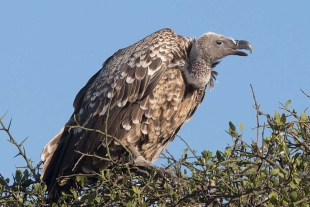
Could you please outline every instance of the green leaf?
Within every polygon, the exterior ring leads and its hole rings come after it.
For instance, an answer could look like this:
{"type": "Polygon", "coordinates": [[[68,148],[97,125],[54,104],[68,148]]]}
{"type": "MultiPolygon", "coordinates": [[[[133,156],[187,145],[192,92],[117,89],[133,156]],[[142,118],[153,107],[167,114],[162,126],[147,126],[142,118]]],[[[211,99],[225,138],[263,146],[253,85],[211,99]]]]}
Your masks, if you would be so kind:
{"type": "Polygon", "coordinates": [[[23,198],[22,197],[18,197],[18,201],[19,203],[23,203],[23,198]]]}
{"type": "Polygon", "coordinates": [[[271,192],[269,195],[270,200],[271,204],[277,204],[278,202],[278,194],[275,192],[271,192]]]}
{"type": "Polygon", "coordinates": [[[203,158],[208,159],[210,159],[212,156],[212,152],[210,151],[204,150],[202,153],[203,158]]]}
{"type": "Polygon", "coordinates": [[[261,171],[259,176],[261,181],[262,180],[266,177],[266,176],[265,172],[261,171]]]}
{"type": "Polygon", "coordinates": [[[105,178],[105,174],[104,169],[101,169],[100,172],[100,177],[103,181],[105,178]]]}
{"type": "Polygon", "coordinates": [[[8,184],[7,180],[1,177],[0,178],[0,185],[4,185],[4,186],[8,184]]]}
{"type": "Polygon", "coordinates": [[[42,185],[42,189],[44,193],[47,189],[47,186],[44,182],[42,185]]]}
{"type": "Polygon", "coordinates": [[[291,100],[288,100],[285,104],[285,108],[289,108],[287,107],[291,104],[291,100]]]}
{"type": "Polygon", "coordinates": [[[226,156],[230,156],[232,151],[231,147],[227,147],[224,152],[224,153],[226,156]]]}
{"type": "Polygon", "coordinates": [[[280,172],[278,173],[279,177],[284,178],[286,176],[282,173],[280,172]]]}
{"type": "Polygon", "coordinates": [[[82,176],[77,176],[76,179],[82,187],[84,187],[87,180],[86,176],[84,176],[80,175],[82,176]]]}
{"type": "Polygon", "coordinates": [[[307,120],[307,116],[304,111],[301,115],[301,120],[303,121],[307,121],[308,119],[307,120]]]}
{"type": "Polygon", "coordinates": [[[271,170],[270,174],[273,175],[273,176],[278,175],[279,171],[279,170],[280,169],[276,168],[272,170],[271,170]]]}
{"type": "Polygon", "coordinates": [[[281,119],[279,120],[281,120],[281,124],[284,125],[286,122],[286,115],[284,113],[281,115],[281,119]]]}
{"type": "Polygon", "coordinates": [[[30,174],[29,173],[28,169],[25,169],[23,173],[23,179],[24,179],[28,178],[30,174]]]}
{"type": "Polygon", "coordinates": [[[33,188],[36,193],[38,193],[39,189],[39,185],[37,183],[33,185],[33,188]]]}
{"type": "Polygon", "coordinates": [[[132,188],[135,193],[135,194],[140,195],[141,193],[140,189],[138,187],[134,186],[132,186],[132,188]]]}
{"type": "Polygon", "coordinates": [[[114,190],[110,190],[110,196],[111,200],[115,200],[116,196],[116,195],[114,190]]]}
{"type": "Polygon", "coordinates": [[[235,125],[231,122],[229,122],[229,126],[232,131],[236,131],[236,129],[235,125]]]}
{"type": "Polygon", "coordinates": [[[77,198],[77,193],[75,189],[70,189],[70,191],[75,199],[77,198]]]}
{"type": "Polygon", "coordinates": [[[108,169],[105,171],[107,179],[111,179],[110,178],[112,175],[110,170],[108,169]]]}
{"type": "Polygon", "coordinates": [[[96,197],[92,194],[88,194],[87,197],[88,203],[93,203],[93,202],[95,198],[96,197]]]}
{"type": "Polygon", "coordinates": [[[298,195],[296,191],[294,191],[290,193],[290,198],[292,201],[296,201],[298,197],[298,195]]]}
{"type": "Polygon", "coordinates": [[[297,177],[293,179],[294,183],[296,183],[298,186],[301,181],[301,178],[297,177]]]}
{"type": "Polygon", "coordinates": [[[188,153],[188,149],[185,149],[182,154],[182,157],[185,159],[187,159],[188,156],[187,151],[188,153]]]}
{"type": "Polygon", "coordinates": [[[281,200],[280,204],[282,205],[280,206],[287,206],[288,202],[284,200],[281,200]]]}
{"type": "Polygon", "coordinates": [[[288,188],[281,188],[280,191],[283,197],[287,197],[288,195],[288,188]]]}
{"type": "Polygon", "coordinates": [[[16,183],[20,183],[21,181],[22,175],[22,171],[19,169],[17,169],[15,175],[15,179],[16,183]]]}
{"type": "Polygon", "coordinates": [[[239,128],[241,132],[243,131],[244,127],[243,123],[241,121],[239,124],[239,128]]]}
{"type": "Polygon", "coordinates": [[[248,170],[249,175],[250,174],[256,174],[257,170],[257,168],[255,167],[251,168],[248,170]]]}
{"type": "Polygon", "coordinates": [[[280,125],[281,123],[280,115],[279,114],[277,110],[275,110],[274,119],[277,125],[280,125]]]}
{"type": "Polygon", "coordinates": [[[265,145],[269,145],[269,144],[271,141],[271,137],[266,137],[264,140],[264,142],[267,144],[265,145]]]}
{"type": "Polygon", "coordinates": [[[217,150],[216,152],[216,156],[219,162],[224,161],[225,160],[221,152],[222,151],[217,150]]]}
{"type": "Polygon", "coordinates": [[[171,195],[173,200],[176,201],[178,200],[178,196],[177,193],[171,190],[170,192],[170,196],[171,195]]]}
{"type": "Polygon", "coordinates": [[[275,178],[273,181],[273,182],[276,187],[279,186],[279,179],[275,178]]]}
{"type": "Polygon", "coordinates": [[[299,188],[298,187],[293,181],[289,183],[290,187],[293,189],[299,188]]]}
{"type": "Polygon", "coordinates": [[[101,204],[103,200],[102,197],[98,197],[98,195],[95,199],[95,201],[99,204],[101,204]]]}
{"type": "Polygon", "coordinates": [[[238,137],[238,131],[237,133],[235,125],[231,122],[229,122],[229,132],[232,136],[237,137],[238,137]]]}
{"type": "Polygon", "coordinates": [[[189,191],[191,194],[195,189],[196,191],[196,186],[194,181],[192,180],[191,179],[188,185],[189,191]]]}

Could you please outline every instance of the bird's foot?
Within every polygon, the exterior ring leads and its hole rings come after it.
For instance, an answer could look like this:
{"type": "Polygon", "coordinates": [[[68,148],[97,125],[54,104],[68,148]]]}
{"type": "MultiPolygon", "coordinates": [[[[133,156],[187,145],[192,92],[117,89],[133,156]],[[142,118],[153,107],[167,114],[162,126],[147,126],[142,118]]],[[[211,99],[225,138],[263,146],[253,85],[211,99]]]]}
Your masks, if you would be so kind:
{"type": "Polygon", "coordinates": [[[177,176],[172,172],[162,168],[156,166],[149,162],[144,159],[142,155],[137,155],[133,162],[135,166],[144,168],[149,171],[157,172],[159,175],[159,176],[168,181],[174,186],[178,184],[179,182],[179,180],[177,176]]]}

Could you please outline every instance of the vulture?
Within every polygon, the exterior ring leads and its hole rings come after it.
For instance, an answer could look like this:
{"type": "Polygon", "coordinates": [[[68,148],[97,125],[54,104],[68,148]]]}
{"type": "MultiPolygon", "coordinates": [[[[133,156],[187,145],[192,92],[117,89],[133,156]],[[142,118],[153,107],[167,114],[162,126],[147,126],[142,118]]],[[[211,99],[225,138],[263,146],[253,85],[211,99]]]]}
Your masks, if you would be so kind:
{"type": "Polygon", "coordinates": [[[178,35],[172,29],[164,28],[150,35],[130,46],[117,51],[103,63],[102,67],[96,74],[92,76],[86,84],[78,93],[73,103],[74,111],[70,119],[60,131],[43,149],[41,159],[44,161],[41,178],[47,184],[50,199],[57,199],[63,186],[59,182],[59,177],[68,176],[81,173],[85,174],[97,171],[103,167],[108,167],[112,161],[116,163],[125,158],[138,167],[152,167],[154,162],[173,139],[184,123],[191,118],[204,98],[206,87],[213,88],[217,73],[214,69],[222,58],[229,55],[248,56],[242,49],[253,51],[250,43],[244,40],[236,40],[211,32],[206,33],[197,39],[178,35]],[[97,159],[102,157],[110,159],[97,159]]]}

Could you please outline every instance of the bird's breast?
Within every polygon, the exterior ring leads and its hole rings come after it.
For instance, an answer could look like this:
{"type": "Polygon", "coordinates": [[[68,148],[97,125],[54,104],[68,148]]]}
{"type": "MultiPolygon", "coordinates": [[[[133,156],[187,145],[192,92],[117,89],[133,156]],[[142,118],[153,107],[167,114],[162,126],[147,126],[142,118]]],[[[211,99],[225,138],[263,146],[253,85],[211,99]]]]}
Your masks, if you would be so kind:
{"type": "Polygon", "coordinates": [[[156,160],[162,151],[162,150],[166,148],[169,141],[173,140],[175,135],[183,124],[189,117],[196,106],[197,91],[193,90],[189,92],[185,90],[187,88],[181,72],[179,69],[170,69],[165,72],[153,91],[143,100],[139,103],[139,107],[132,111],[132,120],[130,126],[125,134],[128,144],[133,145],[140,150],[140,153],[148,160],[152,162],[156,160]]]}

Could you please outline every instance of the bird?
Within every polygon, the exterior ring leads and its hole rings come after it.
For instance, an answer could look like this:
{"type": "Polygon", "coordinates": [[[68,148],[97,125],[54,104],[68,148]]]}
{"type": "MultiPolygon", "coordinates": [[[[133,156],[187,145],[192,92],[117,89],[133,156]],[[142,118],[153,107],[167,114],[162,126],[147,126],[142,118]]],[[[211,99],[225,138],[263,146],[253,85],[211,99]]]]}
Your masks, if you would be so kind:
{"type": "Polygon", "coordinates": [[[90,173],[104,167],[108,167],[112,161],[116,163],[125,158],[136,166],[150,168],[154,167],[153,163],[167,147],[168,143],[173,140],[180,129],[193,115],[203,100],[207,88],[212,89],[218,73],[214,69],[223,57],[231,55],[248,56],[242,49],[249,50],[252,54],[252,45],[246,40],[236,40],[209,31],[196,39],[176,34],[172,29],[164,28],[153,33],[132,45],[117,51],[104,62],[101,69],[91,77],[84,87],[77,94],[73,104],[75,110],[69,120],[55,137],[50,140],[42,151],[41,158],[44,163],[42,169],[41,179],[48,185],[48,197],[53,200],[59,198],[61,187],[58,178],[81,173],[90,173]],[[110,159],[101,159],[97,157],[102,157],[110,159]]]}

